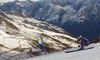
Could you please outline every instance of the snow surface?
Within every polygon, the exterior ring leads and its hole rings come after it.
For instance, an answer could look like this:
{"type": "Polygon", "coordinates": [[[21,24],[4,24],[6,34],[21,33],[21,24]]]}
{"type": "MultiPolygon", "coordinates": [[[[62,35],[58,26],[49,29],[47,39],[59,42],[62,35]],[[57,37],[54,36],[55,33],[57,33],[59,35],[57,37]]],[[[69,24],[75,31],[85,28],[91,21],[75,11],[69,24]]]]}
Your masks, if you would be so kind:
{"type": "Polygon", "coordinates": [[[94,48],[92,49],[80,51],[71,53],[65,53],[65,51],[71,50],[75,50],[79,48],[74,48],[61,51],[62,52],[57,52],[49,54],[47,54],[47,56],[44,55],[40,57],[41,56],[33,57],[35,58],[22,59],[25,60],[100,60],[100,43],[96,43],[98,44],[92,44],[87,47],[94,46],[94,48]]]}

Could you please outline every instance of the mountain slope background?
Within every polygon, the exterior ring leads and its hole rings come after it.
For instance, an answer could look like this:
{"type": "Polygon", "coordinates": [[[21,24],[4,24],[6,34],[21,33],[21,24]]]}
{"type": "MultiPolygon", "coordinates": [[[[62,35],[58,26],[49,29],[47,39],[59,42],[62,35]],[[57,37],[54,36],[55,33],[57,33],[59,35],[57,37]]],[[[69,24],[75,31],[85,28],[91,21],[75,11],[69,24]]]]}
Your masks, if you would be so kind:
{"type": "Polygon", "coordinates": [[[0,9],[3,11],[16,11],[18,12],[27,14],[33,17],[38,20],[47,22],[51,24],[53,24],[62,28],[68,32],[72,34],[77,37],[79,34],[80,36],[80,34],[89,39],[94,39],[100,35],[100,25],[99,27],[100,23],[100,7],[99,9],[100,5],[100,1],[98,0],[48,0],[50,1],[46,0],[40,0],[37,2],[28,1],[30,2],[25,1],[13,2],[12,2],[1,4],[0,9]]]}
{"type": "MultiPolygon", "coordinates": [[[[46,46],[47,53],[49,53],[48,49],[52,49],[54,53],[54,51],[60,51],[64,49],[73,48],[71,47],[76,47],[79,45],[74,42],[77,40],[74,36],[73,38],[72,35],[61,28],[58,27],[47,23],[46,22],[38,21],[28,15],[22,14],[18,12],[4,12],[0,10],[0,59],[10,60],[19,59],[19,57],[18,59],[19,55],[24,54],[22,55],[26,55],[22,57],[25,58],[30,57],[30,55],[26,53],[28,53],[31,49],[33,53],[34,52],[38,52],[39,51],[37,37],[37,33],[42,35],[42,37],[44,42],[45,48],[46,46]]],[[[31,56],[35,56],[34,54],[31,56]]],[[[41,50],[42,52],[42,47],[41,50]]],[[[44,53],[43,51],[42,53],[44,53]]],[[[37,55],[39,55],[38,53],[37,55]]]]}

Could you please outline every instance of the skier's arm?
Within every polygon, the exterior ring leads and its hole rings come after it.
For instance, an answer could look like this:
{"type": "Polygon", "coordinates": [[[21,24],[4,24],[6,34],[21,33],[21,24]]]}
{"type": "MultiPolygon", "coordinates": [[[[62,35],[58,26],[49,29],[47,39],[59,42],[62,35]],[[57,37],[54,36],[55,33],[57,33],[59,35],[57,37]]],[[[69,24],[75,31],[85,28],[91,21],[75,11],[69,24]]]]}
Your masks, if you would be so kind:
{"type": "Polygon", "coordinates": [[[82,39],[78,39],[77,42],[81,40],[82,39]]]}

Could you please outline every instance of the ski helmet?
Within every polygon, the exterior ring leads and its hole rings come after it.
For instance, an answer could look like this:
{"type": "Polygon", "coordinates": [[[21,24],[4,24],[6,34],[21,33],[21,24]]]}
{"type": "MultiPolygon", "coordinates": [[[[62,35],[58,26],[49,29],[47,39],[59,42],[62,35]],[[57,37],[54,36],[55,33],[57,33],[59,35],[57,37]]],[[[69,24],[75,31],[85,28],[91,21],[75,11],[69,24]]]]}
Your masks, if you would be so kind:
{"type": "Polygon", "coordinates": [[[81,35],[79,35],[78,38],[79,39],[83,36],[81,35]]]}

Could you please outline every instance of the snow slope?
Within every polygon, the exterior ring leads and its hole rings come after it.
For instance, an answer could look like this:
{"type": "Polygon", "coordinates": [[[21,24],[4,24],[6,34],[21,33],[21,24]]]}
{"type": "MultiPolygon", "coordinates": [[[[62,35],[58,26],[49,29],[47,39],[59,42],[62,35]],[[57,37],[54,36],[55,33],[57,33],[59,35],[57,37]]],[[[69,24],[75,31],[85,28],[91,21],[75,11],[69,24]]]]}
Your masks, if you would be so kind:
{"type": "Polygon", "coordinates": [[[48,54],[46,57],[45,55],[40,57],[41,56],[34,57],[36,58],[32,58],[24,59],[25,60],[100,60],[99,56],[100,58],[100,43],[96,43],[98,44],[92,44],[88,46],[94,46],[95,48],[89,50],[85,50],[71,53],[65,53],[65,51],[77,49],[78,48],[75,48],[64,50],[60,52],[56,52],[51,54],[48,54]]]}
{"type": "MultiPolygon", "coordinates": [[[[76,47],[78,46],[75,42],[77,39],[69,35],[72,35],[68,33],[62,29],[56,26],[46,23],[47,22],[38,21],[31,17],[27,15],[16,12],[6,12],[6,13],[0,10],[0,60],[4,60],[2,59],[8,60],[12,60],[17,59],[19,58],[15,55],[21,54],[26,55],[23,58],[29,57],[30,56],[26,53],[29,52],[31,49],[33,53],[34,52],[39,51],[38,47],[37,34],[37,33],[42,35],[43,40],[44,42],[44,46],[45,44],[46,49],[50,48],[54,50],[62,50],[66,48],[76,47]]],[[[34,56],[34,54],[31,55],[34,56]]]]}

